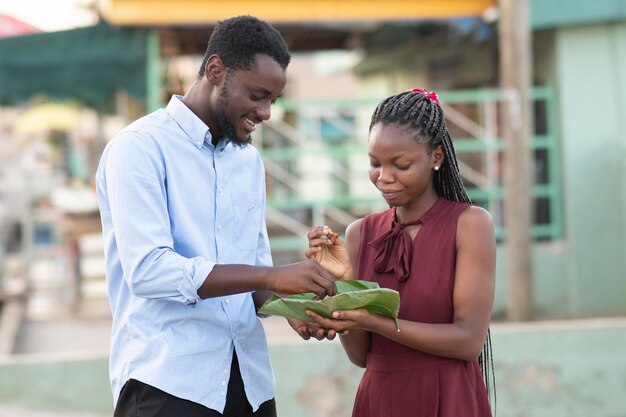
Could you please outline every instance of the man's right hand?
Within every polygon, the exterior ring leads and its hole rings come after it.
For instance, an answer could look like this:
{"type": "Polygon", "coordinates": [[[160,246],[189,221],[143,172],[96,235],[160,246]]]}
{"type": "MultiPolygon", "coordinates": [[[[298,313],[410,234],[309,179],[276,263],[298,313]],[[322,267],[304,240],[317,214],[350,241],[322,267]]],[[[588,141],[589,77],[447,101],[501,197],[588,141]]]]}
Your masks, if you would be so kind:
{"type": "Polygon", "coordinates": [[[307,260],[302,262],[281,266],[274,267],[272,271],[271,282],[271,289],[279,294],[316,293],[315,299],[322,299],[327,296],[332,296],[336,294],[335,278],[318,263],[314,260],[307,260]]]}
{"type": "Polygon", "coordinates": [[[313,260],[308,260],[288,265],[271,267],[267,266],[257,266],[234,264],[216,264],[197,292],[202,299],[252,291],[269,290],[279,294],[287,295],[299,293],[315,293],[315,299],[322,299],[327,296],[332,296],[336,294],[335,278],[317,262],[313,260]]]}

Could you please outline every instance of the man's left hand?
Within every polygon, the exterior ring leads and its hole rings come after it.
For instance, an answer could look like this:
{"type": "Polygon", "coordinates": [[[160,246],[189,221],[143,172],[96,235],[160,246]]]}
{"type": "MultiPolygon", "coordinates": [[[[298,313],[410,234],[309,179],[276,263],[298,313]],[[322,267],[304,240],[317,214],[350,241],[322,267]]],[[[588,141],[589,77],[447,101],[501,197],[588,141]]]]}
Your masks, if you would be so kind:
{"type": "Polygon", "coordinates": [[[318,340],[333,340],[336,336],[335,330],[322,328],[312,322],[295,319],[291,318],[287,318],[287,320],[290,325],[304,340],[308,340],[312,337],[318,340]]]}

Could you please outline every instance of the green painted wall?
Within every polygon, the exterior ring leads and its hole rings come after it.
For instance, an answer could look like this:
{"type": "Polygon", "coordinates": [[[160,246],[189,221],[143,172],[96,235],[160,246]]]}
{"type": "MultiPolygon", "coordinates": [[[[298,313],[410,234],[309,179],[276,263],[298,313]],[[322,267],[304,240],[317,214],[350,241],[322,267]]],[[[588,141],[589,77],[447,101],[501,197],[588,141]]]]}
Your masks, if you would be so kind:
{"type": "MultiPolygon", "coordinates": [[[[581,312],[575,310],[572,305],[570,285],[575,285],[575,283],[569,283],[566,271],[566,260],[568,244],[562,241],[535,243],[532,253],[534,270],[534,301],[536,317],[540,319],[551,318],[560,318],[582,316],[581,312]]],[[[497,254],[496,292],[493,319],[504,319],[506,310],[506,252],[504,246],[499,246],[497,254]]]]}
{"type": "Polygon", "coordinates": [[[622,314],[626,312],[626,95],[626,21],[619,24],[561,29],[557,33],[557,64],[561,118],[562,157],[564,182],[565,240],[568,250],[563,260],[566,266],[564,284],[569,285],[572,312],[579,315],[622,314]]]}
{"type": "MultiPolygon", "coordinates": [[[[536,242],[533,247],[535,309],[538,318],[579,317],[610,315],[624,315],[626,311],[626,23],[558,29],[552,33],[540,32],[534,46],[535,74],[541,74],[540,81],[557,84],[558,96],[563,209],[565,227],[563,239],[551,242],[536,242]]],[[[498,248],[496,297],[493,317],[504,317],[506,308],[506,251],[502,245],[498,248]]]]}
{"type": "MultiPolygon", "coordinates": [[[[536,74],[541,74],[540,81],[553,83],[557,86],[558,100],[564,227],[563,239],[551,242],[536,242],[533,246],[535,308],[538,318],[583,317],[626,314],[626,22],[588,26],[568,27],[540,33],[535,37],[534,53],[536,74]]],[[[497,284],[494,317],[503,317],[506,306],[506,251],[501,245],[497,260],[497,284]]]]}
{"type": "Polygon", "coordinates": [[[594,1],[586,0],[530,0],[530,15],[533,28],[540,28],[588,24],[593,23],[622,20],[626,18],[626,0],[598,0],[594,1]]]}

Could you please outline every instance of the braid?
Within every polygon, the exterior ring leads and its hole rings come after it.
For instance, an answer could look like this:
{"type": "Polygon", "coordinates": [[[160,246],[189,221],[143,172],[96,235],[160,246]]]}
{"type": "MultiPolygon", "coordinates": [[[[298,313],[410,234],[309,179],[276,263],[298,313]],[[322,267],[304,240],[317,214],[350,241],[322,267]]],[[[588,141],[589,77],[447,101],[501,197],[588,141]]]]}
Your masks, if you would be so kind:
{"type": "MultiPolygon", "coordinates": [[[[387,98],[378,105],[374,111],[370,122],[369,131],[377,124],[389,125],[391,124],[407,128],[415,133],[415,139],[419,142],[428,142],[429,152],[434,150],[441,145],[445,155],[442,166],[435,172],[433,180],[436,193],[447,200],[472,204],[464,186],[460,172],[452,140],[445,121],[445,116],[441,107],[424,93],[412,91],[407,91],[387,98]]],[[[483,376],[488,396],[492,393],[495,401],[495,377],[493,364],[490,329],[478,360],[483,376]]]]}

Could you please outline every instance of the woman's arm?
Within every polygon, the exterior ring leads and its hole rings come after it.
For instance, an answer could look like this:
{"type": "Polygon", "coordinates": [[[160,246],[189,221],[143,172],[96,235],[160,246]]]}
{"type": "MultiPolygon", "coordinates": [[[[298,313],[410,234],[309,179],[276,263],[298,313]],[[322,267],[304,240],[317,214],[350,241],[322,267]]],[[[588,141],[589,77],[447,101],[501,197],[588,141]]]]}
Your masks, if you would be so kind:
{"type": "MultiPolygon", "coordinates": [[[[371,334],[364,330],[355,329],[340,335],[340,340],[345,352],[352,363],[360,367],[365,367],[367,355],[371,346],[371,334]]],[[[361,218],[348,226],[346,230],[346,245],[352,268],[355,277],[358,277],[358,261],[360,246],[360,231],[362,220],[361,218]]]]}
{"type": "MultiPolygon", "coordinates": [[[[315,319],[322,325],[343,332],[348,329],[350,335],[356,329],[378,333],[388,338],[411,348],[439,356],[465,360],[474,360],[479,356],[486,339],[493,302],[495,287],[495,243],[492,220],[488,212],[478,207],[471,206],[460,215],[457,232],[457,258],[453,296],[454,314],[452,324],[437,324],[421,323],[405,320],[399,320],[400,329],[398,333],[394,319],[370,313],[364,310],[338,311],[333,313],[334,320],[324,319],[315,319]]],[[[354,341],[352,345],[357,361],[362,353],[354,341]]]]}
{"type": "MultiPolygon", "coordinates": [[[[359,219],[348,226],[346,233],[346,239],[345,244],[340,240],[333,242],[317,239],[317,234],[314,229],[309,235],[311,246],[307,252],[307,256],[316,258],[321,264],[327,268],[336,271],[346,279],[356,279],[358,276],[358,258],[360,246],[360,227],[363,219],[359,219]],[[349,265],[345,264],[349,261],[349,265]]],[[[351,362],[360,367],[365,367],[367,354],[370,348],[370,332],[356,328],[351,328],[350,331],[343,331],[340,335],[340,339],[343,347],[347,355],[351,362]]],[[[313,312],[309,311],[309,315],[317,321],[322,321],[333,322],[333,320],[326,319],[318,315],[313,312]]]]}

